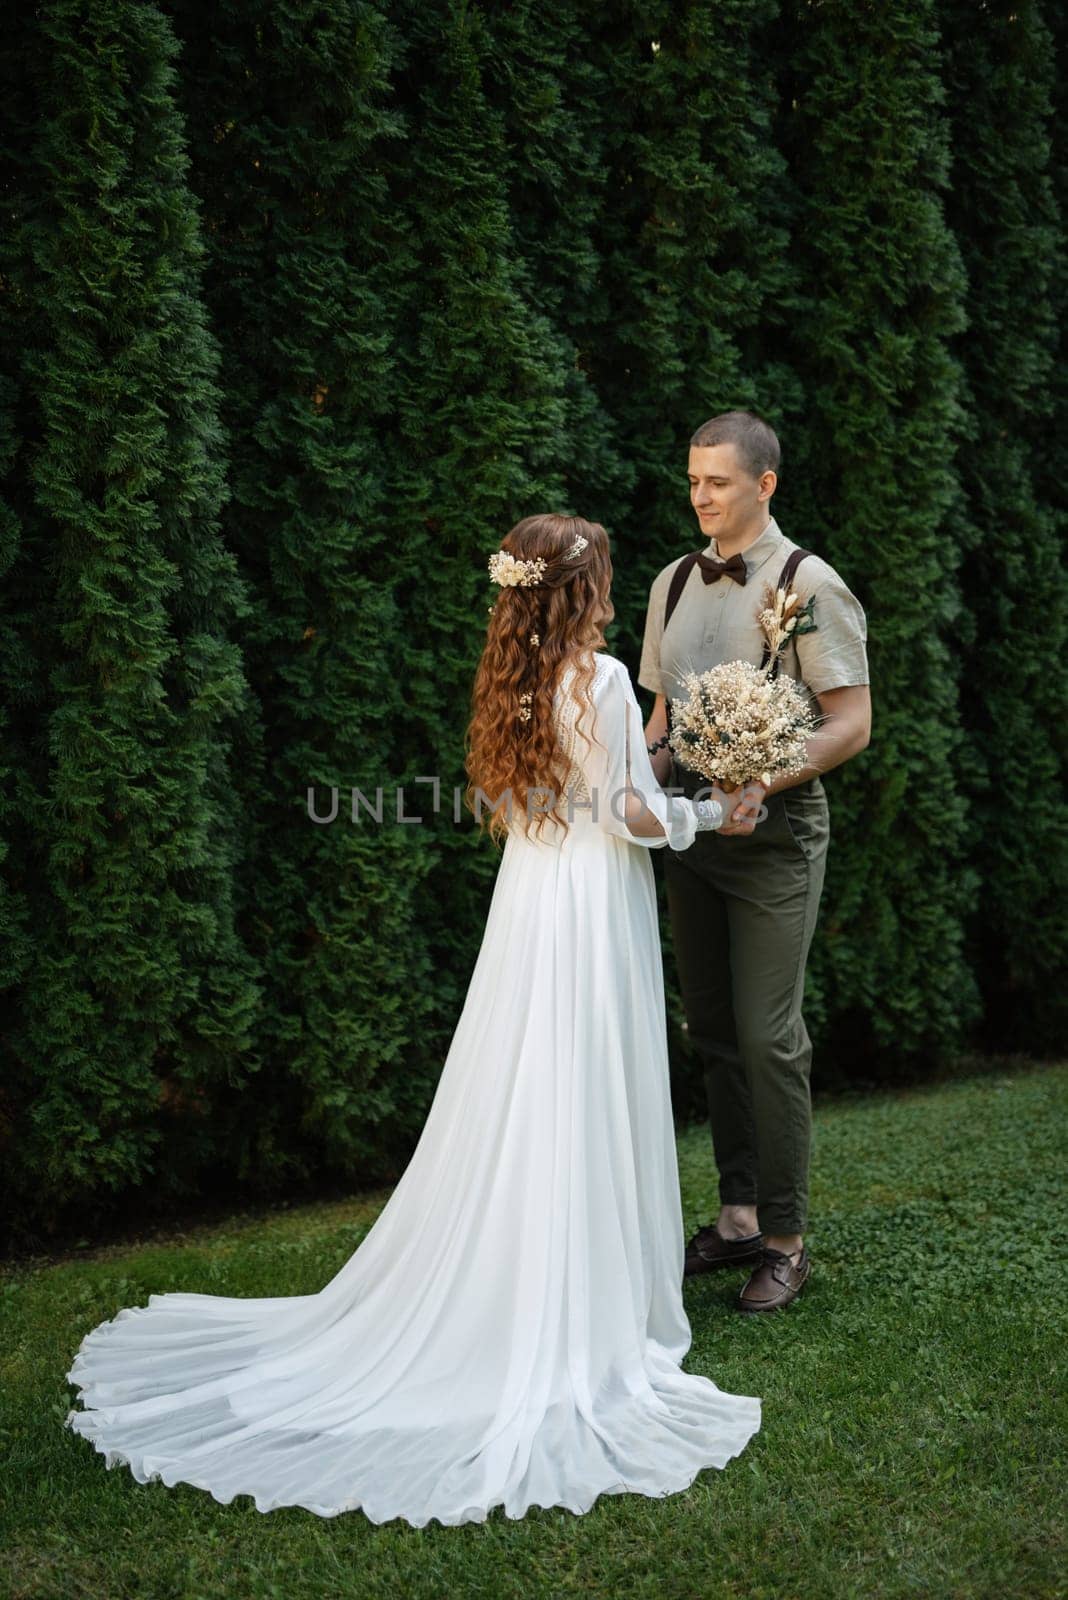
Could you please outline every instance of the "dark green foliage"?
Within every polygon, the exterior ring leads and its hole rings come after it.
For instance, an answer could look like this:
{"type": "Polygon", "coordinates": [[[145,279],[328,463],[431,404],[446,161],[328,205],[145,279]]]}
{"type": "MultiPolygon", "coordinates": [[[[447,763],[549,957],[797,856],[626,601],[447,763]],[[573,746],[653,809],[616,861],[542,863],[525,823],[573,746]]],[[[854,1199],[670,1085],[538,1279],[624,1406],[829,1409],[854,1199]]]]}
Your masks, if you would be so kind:
{"type": "Polygon", "coordinates": [[[952,1046],[977,1013],[976,985],[962,955],[963,919],[975,903],[975,873],[967,862],[968,819],[960,782],[967,762],[957,714],[962,610],[958,581],[961,506],[952,455],[963,425],[960,372],[949,343],[963,326],[964,273],[942,210],[949,158],[932,4],[903,0],[862,8],[834,1],[786,7],[779,141],[790,162],[795,216],[792,256],[803,282],[787,346],[806,395],[804,422],[788,439],[780,519],[793,538],[827,558],[856,592],[868,613],[874,732],[868,750],[828,778],[833,836],[822,919],[810,966],[820,1033],[843,1055],[880,1046],[903,1058],[952,1046]]]}
{"type": "Polygon", "coordinates": [[[3,262],[13,313],[5,334],[8,569],[3,594],[8,902],[29,920],[8,919],[8,977],[17,981],[5,1019],[5,1180],[19,1205],[53,1211],[151,1179],[157,1194],[181,1185],[180,1155],[194,1122],[202,1161],[230,1148],[237,1093],[257,1063],[249,1050],[255,966],[234,933],[233,894],[241,853],[229,771],[228,725],[247,697],[239,651],[227,631],[244,598],[217,525],[224,492],[216,350],[206,327],[199,283],[201,248],[172,93],[174,41],[158,13],[120,1],[95,8],[89,33],[76,5],[51,5],[14,41],[3,71],[6,85],[20,84],[4,115],[26,113],[19,149],[8,143],[4,182],[10,208],[3,262]]]}
{"type": "Polygon", "coordinates": [[[978,28],[975,5],[963,0],[942,0],[944,78],[954,141],[949,216],[961,244],[968,277],[968,326],[955,343],[969,386],[969,431],[958,455],[969,537],[960,582],[972,624],[961,683],[961,713],[969,738],[962,787],[971,800],[971,855],[984,887],[969,928],[969,962],[981,982],[987,1011],[985,1037],[1003,1048],[1018,1048],[1022,1033],[1035,1045],[1058,1048],[1068,1020],[1062,975],[1068,962],[1068,803],[1065,799],[1063,662],[1068,634],[1068,587],[1063,558],[1066,524],[1061,485],[1057,510],[1048,501],[1038,473],[1053,436],[1053,373],[1057,328],[1052,293],[1059,241],[1058,217],[1049,174],[1049,135],[1054,67],[1051,37],[1033,0],[986,0],[978,28]]]}
{"type": "Polygon", "coordinates": [[[544,507],[576,513],[606,525],[618,553],[618,515],[629,501],[635,471],[621,453],[619,431],[603,405],[591,372],[603,341],[609,306],[601,234],[614,211],[615,193],[606,155],[619,105],[596,51],[597,32],[588,6],[571,0],[547,8],[528,0],[487,14],[483,87],[502,134],[501,163],[506,179],[512,241],[512,269],[524,300],[544,318],[543,338],[551,339],[561,384],[562,428],[569,444],[559,461],[564,503],[544,507]]]}
{"type": "Polygon", "coordinates": [[[411,1132],[411,1100],[425,1096],[428,1074],[421,1060],[408,1069],[405,1053],[435,1012],[420,904],[433,856],[428,831],[351,821],[350,791],[386,787],[386,819],[394,806],[391,780],[403,758],[408,612],[405,594],[411,571],[408,510],[399,515],[391,474],[398,450],[392,434],[401,393],[396,346],[406,318],[405,286],[418,275],[406,218],[398,214],[385,167],[385,151],[405,141],[407,125],[392,103],[391,74],[400,70],[399,42],[380,8],[356,0],[265,9],[250,28],[247,6],[191,3],[173,7],[185,65],[182,96],[212,256],[205,295],[223,346],[228,382],[232,495],[224,526],[255,600],[240,635],[256,706],[242,733],[239,788],[246,825],[246,854],[240,877],[243,934],[266,974],[255,1042],[265,1064],[235,1162],[239,1176],[261,1191],[332,1169],[367,1175],[411,1132]],[[307,796],[314,788],[316,815],[329,816],[332,786],[340,789],[337,820],[324,826],[309,819],[307,796]]]}
{"type": "Polygon", "coordinates": [[[486,562],[510,527],[523,516],[549,509],[567,510],[564,467],[577,457],[573,432],[577,413],[570,349],[527,291],[507,197],[504,117],[490,97],[496,78],[490,22],[480,9],[454,0],[404,0],[392,9],[407,46],[406,69],[396,88],[409,133],[393,174],[396,205],[410,227],[416,266],[406,278],[398,354],[397,457],[389,489],[395,507],[394,534],[405,570],[405,633],[397,660],[411,727],[394,769],[399,777],[439,773],[443,783],[443,817],[434,824],[438,868],[428,883],[422,914],[434,971],[435,1023],[416,1041],[432,1087],[450,1041],[478,947],[498,857],[496,849],[470,826],[453,825],[452,788],[464,782],[464,742],[472,683],[493,591],[486,562]]]}
{"type": "Polygon", "coordinates": [[[699,539],[684,483],[689,434],[715,411],[750,405],[779,429],[785,455],[774,511],[788,535],[836,566],[867,607],[875,714],[872,746],[829,779],[834,842],[809,979],[817,1080],[922,1066],[970,1039],[1043,1050],[1061,1037],[1053,976],[1063,964],[1063,613],[1065,316],[1063,92],[1046,38],[1065,43],[1060,10],[959,1],[745,0],[490,6],[458,0],[334,0],[248,7],[195,0],[76,7],[17,12],[3,44],[0,265],[0,740],[0,1135],[17,1230],[30,1239],[81,1205],[160,1204],[219,1189],[265,1194],[391,1178],[406,1161],[440,1074],[481,938],[498,853],[452,805],[491,585],[485,560],[516,519],[549,508],[603,520],[613,539],[616,614],[608,647],[635,666],[651,577],[699,539]],[[384,824],[349,820],[352,788],[383,792],[384,824]],[[422,824],[394,821],[397,785],[422,824]]]}
{"type": "Polygon", "coordinates": [[[620,556],[614,588],[621,634],[615,650],[636,667],[649,582],[674,555],[702,543],[687,493],[688,438],[708,416],[735,406],[754,406],[778,421],[773,374],[746,354],[747,340],[787,282],[786,235],[766,200],[783,167],[770,136],[772,77],[758,47],[775,0],[730,0],[713,8],[694,0],[672,3],[598,8],[591,45],[602,82],[612,86],[602,137],[609,195],[595,236],[602,264],[600,323],[590,362],[591,377],[613,422],[634,488],[611,516],[620,556]]]}
{"type": "MultiPolygon", "coordinates": [[[[1065,240],[1064,220],[1068,212],[1068,99],[1066,94],[1068,51],[1068,9],[1053,0],[1046,0],[1043,11],[1055,71],[1050,81],[1051,114],[1047,130],[1049,179],[1055,211],[1056,235],[1051,251],[1049,291],[1054,320],[1048,388],[1050,401],[1049,422],[1043,432],[1033,464],[1036,485],[1042,501],[1063,511],[1068,473],[1068,247],[1065,240]]],[[[1060,718],[1062,730],[1066,719],[1060,718]]]]}
{"type": "Polygon", "coordinates": [[[379,7],[349,3],[265,13],[251,41],[243,8],[191,6],[178,14],[188,58],[185,98],[215,255],[207,292],[234,384],[232,539],[257,600],[243,643],[260,712],[248,759],[249,864],[245,883],[246,931],[269,976],[261,1026],[265,1103],[251,1127],[244,1165],[263,1184],[324,1171],[350,1179],[387,1171],[420,1128],[463,997],[496,861],[483,840],[452,824],[452,785],[463,782],[463,730],[489,590],[485,559],[517,517],[561,499],[560,461],[570,458],[562,343],[523,294],[503,184],[499,121],[483,94],[487,40],[479,15],[462,6],[379,7]],[[343,787],[340,820],[319,829],[304,816],[307,784],[343,787]],[[385,791],[385,826],[347,821],[349,786],[385,791]],[[394,797],[400,783],[423,825],[398,825],[394,797]],[[435,818],[421,776],[441,778],[442,813],[435,818]]]}

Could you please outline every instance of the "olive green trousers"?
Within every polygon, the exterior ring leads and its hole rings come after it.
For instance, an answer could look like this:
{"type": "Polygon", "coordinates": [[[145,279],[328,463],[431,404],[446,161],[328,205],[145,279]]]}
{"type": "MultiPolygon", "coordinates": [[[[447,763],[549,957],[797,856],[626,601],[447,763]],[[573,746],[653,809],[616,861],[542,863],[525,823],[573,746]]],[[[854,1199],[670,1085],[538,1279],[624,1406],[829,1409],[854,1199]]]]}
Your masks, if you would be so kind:
{"type": "MultiPolygon", "coordinates": [[[[806,961],[818,915],[829,839],[829,816],[825,789],[819,777],[766,797],[767,817],[748,835],[722,836],[713,831],[699,833],[688,851],[665,850],[665,881],[675,954],[689,1037],[702,1063],[721,1204],[755,1204],[761,1232],[777,1236],[803,1233],[806,1226],[811,1135],[811,1041],[802,1016],[806,961]]],[[[692,796],[707,788],[707,781],[674,763],[670,781],[677,791],[692,796]]]]}

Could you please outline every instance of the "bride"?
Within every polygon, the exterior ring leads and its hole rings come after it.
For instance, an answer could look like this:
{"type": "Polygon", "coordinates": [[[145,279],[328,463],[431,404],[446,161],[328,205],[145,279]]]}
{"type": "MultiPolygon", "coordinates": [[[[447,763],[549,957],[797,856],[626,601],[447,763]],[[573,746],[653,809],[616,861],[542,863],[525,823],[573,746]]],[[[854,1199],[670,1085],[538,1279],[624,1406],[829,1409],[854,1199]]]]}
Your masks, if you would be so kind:
{"type": "Polygon", "coordinates": [[[331,1281],[316,1294],[260,1298],[158,1292],[85,1335],[68,1374],[84,1405],[65,1420],[113,1464],[125,1463],[138,1481],[195,1484],[223,1503],[248,1493],[260,1512],[296,1505],[325,1518],[359,1508],[373,1522],[482,1522],[496,1505],[517,1519],[533,1505],[587,1512],[601,1494],[668,1495],[685,1489],[704,1467],[722,1468],[759,1431],[761,1402],[680,1370],[692,1337],[682,1300],[684,1243],[668,1076],[664,991],[651,848],[688,849],[699,829],[721,825],[726,800],[671,798],[658,789],[647,754],[640,711],[623,663],[603,653],[603,626],[613,615],[606,530],[579,518],[540,514],[517,523],[489,564],[499,588],[476,677],[467,746],[468,806],[504,845],[481,946],[428,1117],[409,1164],[369,1233],[331,1281]]]}

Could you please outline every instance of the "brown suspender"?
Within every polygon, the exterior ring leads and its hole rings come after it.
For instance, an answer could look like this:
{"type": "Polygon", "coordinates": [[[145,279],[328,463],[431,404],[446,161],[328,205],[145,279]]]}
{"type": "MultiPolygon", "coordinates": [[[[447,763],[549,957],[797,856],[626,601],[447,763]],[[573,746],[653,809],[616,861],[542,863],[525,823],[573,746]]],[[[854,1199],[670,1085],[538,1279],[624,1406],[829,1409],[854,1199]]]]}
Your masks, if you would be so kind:
{"type": "MultiPolygon", "coordinates": [[[[681,559],[673,574],[668,593],[663,626],[665,630],[698,557],[702,552],[694,552],[681,559]]],[[[788,590],[798,567],[810,552],[799,548],[792,551],[785,562],[777,587],[788,590]]],[[[771,649],[765,641],[760,668],[766,667],[771,649]]],[[[777,658],[771,674],[776,677],[781,657],[777,658]]],[[[719,582],[729,581],[720,577],[719,582]]]]}
{"type": "Polygon", "coordinates": [[[675,570],[670,584],[666,603],[663,627],[662,631],[666,631],[667,626],[691,571],[696,563],[699,552],[694,552],[682,558],[675,570]]]}

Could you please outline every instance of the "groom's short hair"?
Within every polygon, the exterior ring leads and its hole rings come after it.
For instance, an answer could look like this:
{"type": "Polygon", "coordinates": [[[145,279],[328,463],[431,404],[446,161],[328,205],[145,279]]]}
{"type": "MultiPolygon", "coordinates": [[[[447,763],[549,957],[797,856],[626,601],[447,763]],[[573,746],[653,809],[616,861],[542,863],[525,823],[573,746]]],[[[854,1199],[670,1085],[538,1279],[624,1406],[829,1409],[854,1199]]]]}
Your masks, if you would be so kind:
{"type": "Polygon", "coordinates": [[[766,471],[777,471],[781,453],[778,439],[772,428],[761,418],[750,412],[735,410],[717,415],[701,425],[689,440],[691,447],[698,448],[730,443],[735,444],[742,467],[753,477],[759,479],[766,471]]]}

